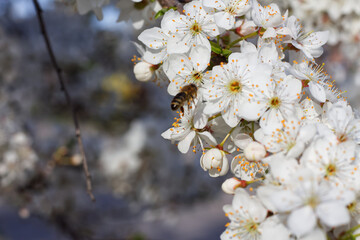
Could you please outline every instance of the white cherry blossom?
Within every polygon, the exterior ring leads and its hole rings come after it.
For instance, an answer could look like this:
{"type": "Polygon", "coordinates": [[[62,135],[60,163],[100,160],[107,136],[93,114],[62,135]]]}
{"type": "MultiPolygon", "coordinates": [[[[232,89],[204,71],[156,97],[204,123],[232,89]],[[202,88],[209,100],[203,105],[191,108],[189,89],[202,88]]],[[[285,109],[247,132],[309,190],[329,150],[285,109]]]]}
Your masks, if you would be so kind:
{"type": "Polygon", "coordinates": [[[145,52],[143,57],[145,61],[146,61],[153,64],[158,64],[164,62],[168,55],[167,49],[167,45],[169,36],[163,29],[156,27],[152,27],[154,28],[144,30],[138,37],[139,41],[141,41],[147,47],[147,51],[145,52]]]}
{"type": "Polygon", "coordinates": [[[301,164],[311,170],[320,177],[336,186],[339,186],[343,188],[347,188],[351,186],[358,180],[356,176],[360,174],[359,169],[360,165],[359,160],[356,160],[355,153],[355,144],[350,142],[342,143],[344,144],[336,145],[327,139],[318,139],[303,154],[300,160],[301,164]]]}
{"type": "Polygon", "coordinates": [[[285,16],[283,17],[279,8],[278,5],[277,5],[273,3],[267,6],[261,6],[261,4],[259,4],[257,0],[251,0],[251,4],[252,8],[251,13],[252,19],[256,25],[265,29],[267,29],[266,30],[264,34],[265,37],[276,37],[276,32],[275,27],[279,27],[284,21],[286,18],[285,16]]]}
{"type": "Polygon", "coordinates": [[[257,54],[248,54],[234,53],[229,56],[229,60],[228,64],[214,67],[212,71],[212,81],[206,82],[204,85],[204,98],[207,102],[204,112],[211,115],[221,112],[222,116],[227,124],[232,127],[235,127],[239,122],[241,118],[248,120],[257,120],[260,116],[260,111],[256,108],[257,102],[254,101],[255,89],[264,89],[266,84],[270,84],[270,78],[271,68],[269,65],[257,63],[257,54]]]}
{"type": "Polygon", "coordinates": [[[315,134],[316,133],[316,129],[314,125],[307,125],[301,126],[301,122],[297,120],[291,120],[287,121],[282,121],[283,126],[277,129],[272,132],[266,132],[262,129],[257,130],[255,133],[255,139],[266,146],[266,150],[272,153],[282,153],[289,157],[297,158],[301,155],[305,149],[306,143],[310,141],[315,134]]]}
{"type": "Polygon", "coordinates": [[[214,16],[206,12],[200,1],[193,1],[184,5],[184,14],[180,14],[179,12],[170,11],[167,14],[167,18],[162,20],[163,26],[170,30],[170,37],[168,43],[168,53],[184,53],[189,52],[190,48],[194,47],[198,45],[204,45],[210,53],[211,49],[209,39],[212,39],[217,36],[221,33],[218,27],[215,23],[214,16]]]}
{"type": "Polygon", "coordinates": [[[349,106],[347,102],[342,101],[338,101],[338,102],[332,105],[328,110],[325,115],[326,123],[327,125],[335,134],[339,143],[349,141],[353,141],[360,145],[360,119],[355,119],[351,106],[349,106]]]}
{"type": "Polygon", "coordinates": [[[182,87],[190,84],[194,84],[198,87],[202,86],[203,83],[210,80],[211,74],[210,72],[206,70],[210,61],[210,54],[206,47],[200,45],[191,49],[189,56],[182,54],[174,54],[170,55],[169,60],[169,67],[166,73],[170,81],[168,88],[168,93],[171,95],[176,95],[182,87]]]}
{"type": "Polygon", "coordinates": [[[211,145],[216,145],[216,140],[211,134],[211,133],[205,130],[201,130],[206,127],[206,122],[201,121],[201,124],[196,125],[201,129],[196,129],[194,125],[201,120],[201,116],[197,115],[197,107],[192,106],[188,107],[184,114],[180,118],[176,118],[176,122],[173,123],[173,127],[162,133],[161,135],[163,138],[171,140],[173,142],[178,141],[178,147],[179,151],[183,153],[187,153],[192,143],[195,147],[199,142],[200,144],[201,148],[204,152],[204,145],[203,141],[211,145]]]}
{"type": "Polygon", "coordinates": [[[270,84],[268,84],[268,88],[266,88],[260,93],[256,93],[256,98],[260,112],[261,117],[260,120],[260,126],[266,131],[271,131],[275,129],[280,128],[283,122],[296,117],[296,106],[300,100],[301,94],[302,86],[301,82],[297,79],[290,75],[282,81],[276,82],[272,80],[270,84]]]}
{"type": "Polygon", "coordinates": [[[231,170],[234,175],[242,180],[250,181],[258,178],[264,175],[268,165],[260,161],[256,161],[250,160],[247,159],[244,154],[239,154],[232,159],[231,166],[231,170]]]}
{"type": "Polygon", "coordinates": [[[289,239],[289,232],[275,216],[266,219],[267,211],[256,196],[251,196],[243,189],[238,188],[235,190],[235,194],[232,205],[226,205],[222,208],[231,222],[227,224],[227,228],[220,237],[223,240],[237,239],[246,240],[252,240],[256,239],[263,240],[268,240],[273,239],[275,232],[276,234],[276,239],[283,240],[289,239]]]}
{"type": "Polygon", "coordinates": [[[294,16],[290,16],[287,20],[285,25],[289,34],[293,39],[287,42],[291,43],[295,47],[300,50],[310,59],[316,58],[321,56],[323,52],[322,46],[328,41],[329,37],[329,31],[315,32],[304,33],[300,21],[294,16]]]}
{"type": "Polygon", "coordinates": [[[328,84],[327,80],[329,79],[329,75],[323,70],[323,65],[317,65],[316,63],[308,62],[304,61],[300,63],[294,62],[294,66],[288,70],[297,78],[303,81],[303,85],[308,86],[311,94],[317,101],[322,102],[326,102],[326,94],[325,89],[328,84]]]}
{"type": "Polygon", "coordinates": [[[337,227],[349,223],[350,219],[350,216],[346,206],[354,200],[354,196],[353,192],[332,187],[326,182],[319,182],[316,176],[311,173],[309,169],[303,169],[295,175],[291,186],[284,190],[281,190],[273,193],[271,197],[272,204],[274,205],[278,212],[289,213],[287,224],[292,233],[299,237],[304,236],[314,230],[317,224],[317,219],[321,220],[321,223],[328,227],[337,227]]]}
{"type": "Polygon", "coordinates": [[[214,15],[215,21],[218,26],[227,30],[234,28],[236,17],[242,16],[245,15],[250,8],[250,4],[248,0],[202,0],[203,5],[207,7],[216,9],[217,10],[214,15]]]}

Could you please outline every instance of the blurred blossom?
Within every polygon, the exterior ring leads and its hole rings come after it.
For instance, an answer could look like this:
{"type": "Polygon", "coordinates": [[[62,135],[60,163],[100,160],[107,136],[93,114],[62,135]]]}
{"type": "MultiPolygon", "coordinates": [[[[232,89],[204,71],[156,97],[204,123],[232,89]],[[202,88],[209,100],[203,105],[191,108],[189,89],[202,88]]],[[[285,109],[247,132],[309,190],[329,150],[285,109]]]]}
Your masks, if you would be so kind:
{"type": "Polygon", "coordinates": [[[19,184],[23,183],[28,180],[29,174],[34,168],[35,164],[38,159],[37,155],[35,153],[31,147],[31,142],[25,133],[21,132],[17,132],[10,137],[6,150],[2,153],[2,160],[0,163],[0,175],[1,185],[4,187],[8,186],[11,184],[19,184]]]}

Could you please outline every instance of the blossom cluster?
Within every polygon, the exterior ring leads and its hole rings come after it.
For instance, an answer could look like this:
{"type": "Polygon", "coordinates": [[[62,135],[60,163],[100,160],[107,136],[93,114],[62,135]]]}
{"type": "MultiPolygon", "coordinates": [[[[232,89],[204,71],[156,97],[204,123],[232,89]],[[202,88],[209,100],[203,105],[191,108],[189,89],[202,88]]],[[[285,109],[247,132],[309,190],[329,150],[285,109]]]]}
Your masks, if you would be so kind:
{"type": "MultiPolygon", "coordinates": [[[[111,2],[116,2],[116,7],[120,9],[120,13],[117,22],[127,21],[131,22],[132,25],[135,30],[143,29],[142,28],[155,22],[155,14],[161,10],[161,6],[158,1],[154,0],[119,0],[111,2]]],[[[104,7],[111,3],[109,0],[60,0],[64,2],[67,2],[75,8],[80,15],[86,14],[90,12],[93,12],[98,20],[103,20],[104,15],[103,11],[103,7],[104,7]]]]}
{"type": "Polygon", "coordinates": [[[360,220],[359,142],[360,138],[360,120],[356,118],[353,110],[324,69],[324,64],[319,64],[314,60],[323,54],[323,46],[329,39],[329,31],[305,32],[299,19],[281,11],[275,3],[264,7],[255,0],[196,0],[184,5],[183,12],[168,8],[162,19],[160,26],[144,30],[137,38],[146,48],[137,45],[142,57],[135,57],[134,74],[139,81],[156,80],[166,84],[168,93],[174,97],[173,103],[179,107],[179,116],[168,130],[161,134],[164,138],[176,143],[180,152],[201,151],[200,165],[212,178],[232,174],[231,178],[224,181],[222,187],[225,192],[234,195],[232,205],[224,205],[224,210],[230,221],[220,239],[325,239],[329,238],[354,239],[360,220]]]}
{"type": "MultiPolygon", "coordinates": [[[[293,13],[303,21],[304,28],[308,31],[322,29],[330,30],[330,37],[328,43],[335,50],[327,60],[332,66],[332,73],[336,78],[337,82],[342,83],[346,78],[351,80],[358,86],[360,82],[360,66],[357,60],[360,55],[360,10],[359,5],[356,0],[337,0],[339,1],[329,0],[314,1],[308,0],[277,0],[272,2],[276,2],[283,8],[290,8],[293,13]]],[[[266,2],[270,2],[269,0],[263,0],[266,2]]]]}

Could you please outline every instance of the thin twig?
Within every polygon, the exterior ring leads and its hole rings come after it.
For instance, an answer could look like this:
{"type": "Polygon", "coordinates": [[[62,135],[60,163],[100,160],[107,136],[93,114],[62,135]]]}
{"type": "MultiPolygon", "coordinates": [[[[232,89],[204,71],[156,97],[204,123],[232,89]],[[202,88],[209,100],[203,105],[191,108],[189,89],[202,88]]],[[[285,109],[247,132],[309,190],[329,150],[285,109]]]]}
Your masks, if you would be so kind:
{"type": "Polygon", "coordinates": [[[62,75],[62,69],[59,67],[49,39],[42,13],[43,11],[37,0],[33,0],[33,4],[34,4],[42,35],[43,35],[50,58],[53,66],[55,70],[60,84],[61,90],[64,94],[68,105],[71,108],[73,120],[75,128],[75,132],[78,143],[82,157],[83,167],[86,178],[87,191],[92,201],[95,201],[95,198],[92,192],[92,187],[91,176],[88,169],[87,159],[86,158],[83,143],[82,141],[80,127],[77,115],[77,113],[73,104],[72,99],[70,95],[62,75]]]}
{"type": "Polygon", "coordinates": [[[176,0],[158,0],[158,1],[162,7],[177,7],[177,9],[181,14],[183,9],[183,5],[180,1],[176,0]]]}

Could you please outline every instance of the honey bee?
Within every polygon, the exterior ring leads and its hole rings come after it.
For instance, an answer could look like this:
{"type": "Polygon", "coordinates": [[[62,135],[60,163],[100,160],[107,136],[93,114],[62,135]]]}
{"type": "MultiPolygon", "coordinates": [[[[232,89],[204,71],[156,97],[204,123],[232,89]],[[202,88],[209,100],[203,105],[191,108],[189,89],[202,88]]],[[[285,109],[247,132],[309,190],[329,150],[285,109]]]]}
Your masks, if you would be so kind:
{"type": "Polygon", "coordinates": [[[190,84],[181,88],[180,92],[174,97],[171,103],[171,109],[174,111],[180,108],[181,113],[184,114],[184,109],[183,107],[186,102],[189,106],[191,101],[192,103],[197,96],[197,92],[198,88],[195,84],[190,84]]]}

